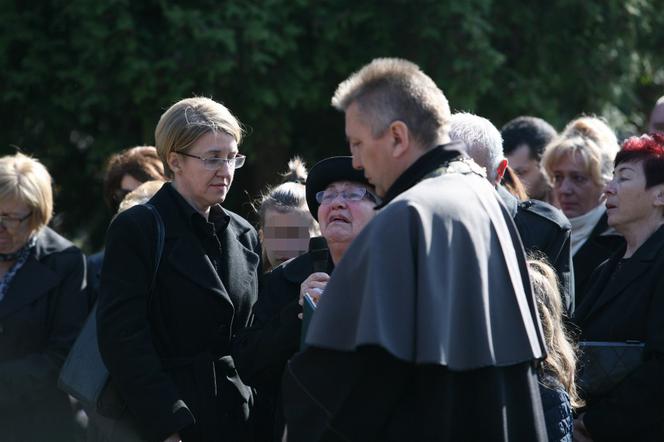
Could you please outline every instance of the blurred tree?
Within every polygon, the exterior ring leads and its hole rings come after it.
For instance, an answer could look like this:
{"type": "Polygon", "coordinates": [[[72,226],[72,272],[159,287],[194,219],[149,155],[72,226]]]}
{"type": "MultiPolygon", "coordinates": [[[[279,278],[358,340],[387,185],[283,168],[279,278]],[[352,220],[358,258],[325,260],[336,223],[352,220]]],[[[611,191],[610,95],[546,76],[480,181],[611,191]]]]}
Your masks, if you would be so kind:
{"type": "Polygon", "coordinates": [[[472,111],[492,119],[498,126],[521,113],[541,116],[559,127],[581,112],[605,115],[622,134],[636,131],[644,126],[644,116],[664,89],[664,16],[655,0],[605,0],[536,2],[477,0],[447,2],[399,0],[364,2],[345,0],[242,0],[171,2],[160,0],[85,0],[26,2],[0,0],[0,81],[0,114],[4,129],[0,154],[12,153],[15,145],[45,162],[56,181],[56,227],[91,250],[99,248],[110,216],[101,199],[102,166],[109,154],[129,146],[154,143],[153,131],[160,114],[174,101],[195,94],[209,96],[225,103],[246,124],[248,135],[241,149],[249,156],[248,164],[238,173],[227,206],[248,216],[249,202],[265,185],[274,183],[291,155],[300,154],[311,164],[324,156],[346,153],[342,117],[328,105],[338,82],[373,58],[381,56],[400,56],[416,62],[444,89],[453,109],[472,111]]]}

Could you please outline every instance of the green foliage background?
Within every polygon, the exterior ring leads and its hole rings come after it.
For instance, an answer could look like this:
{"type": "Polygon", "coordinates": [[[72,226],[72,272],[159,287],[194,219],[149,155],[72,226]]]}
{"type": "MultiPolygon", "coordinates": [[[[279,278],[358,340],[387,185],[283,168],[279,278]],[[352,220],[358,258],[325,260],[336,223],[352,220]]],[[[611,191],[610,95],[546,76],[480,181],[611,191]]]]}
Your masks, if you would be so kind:
{"type": "Polygon", "coordinates": [[[16,146],[44,161],[56,180],[56,227],[91,251],[100,247],[110,215],[101,201],[102,166],[108,155],[129,146],[154,143],[153,131],[160,114],[173,102],[196,93],[224,102],[246,124],[249,134],[241,150],[249,156],[248,164],[238,174],[227,207],[249,216],[249,201],[269,184],[274,184],[290,156],[300,153],[310,165],[324,156],[346,153],[342,116],[330,108],[329,99],[340,81],[376,56],[400,56],[418,63],[444,90],[454,110],[468,110],[491,119],[498,127],[519,114],[539,115],[559,128],[579,113],[602,114],[623,136],[643,130],[649,109],[664,91],[664,1],[660,0],[560,0],[525,2],[516,0],[419,1],[283,0],[242,1],[238,0],[172,2],[152,0],[49,0],[30,2],[0,0],[0,116],[3,126],[0,154],[13,153],[16,146]]]}

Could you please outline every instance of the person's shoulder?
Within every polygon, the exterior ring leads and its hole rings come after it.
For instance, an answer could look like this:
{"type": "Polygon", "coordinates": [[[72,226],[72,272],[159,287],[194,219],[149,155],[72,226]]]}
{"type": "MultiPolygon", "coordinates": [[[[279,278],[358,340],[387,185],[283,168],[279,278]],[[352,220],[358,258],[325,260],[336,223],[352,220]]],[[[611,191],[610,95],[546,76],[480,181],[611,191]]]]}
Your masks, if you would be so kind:
{"type": "Polygon", "coordinates": [[[302,282],[313,272],[313,263],[310,253],[304,253],[304,254],[291,259],[281,264],[268,273],[268,275],[272,274],[276,277],[283,277],[292,282],[300,284],[302,282]]]}
{"type": "Polygon", "coordinates": [[[37,235],[36,240],[36,248],[40,255],[45,255],[63,252],[80,254],[81,252],[74,244],[49,227],[43,227],[37,235]]]}
{"type": "Polygon", "coordinates": [[[571,230],[571,223],[561,210],[545,202],[538,200],[528,200],[518,203],[517,216],[524,216],[534,220],[538,220],[543,223],[554,225],[561,230],[571,230]]]}
{"type": "Polygon", "coordinates": [[[41,229],[36,238],[35,251],[36,258],[40,261],[44,262],[54,260],[57,262],[71,262],[81,266],[85,262],[83,252],[70,241],[59,234],[49,227],[45,227],[41,229]]]}

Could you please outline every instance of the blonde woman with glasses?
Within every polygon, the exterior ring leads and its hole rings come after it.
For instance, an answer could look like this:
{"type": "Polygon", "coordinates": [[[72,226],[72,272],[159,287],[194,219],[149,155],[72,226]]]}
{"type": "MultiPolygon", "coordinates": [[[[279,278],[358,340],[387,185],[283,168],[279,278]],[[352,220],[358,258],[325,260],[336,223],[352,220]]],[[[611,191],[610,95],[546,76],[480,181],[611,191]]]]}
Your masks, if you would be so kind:
{"type": "Polygon", "coordinates": [[[75,438],[73,415],[67,395],[57,389],[57,377],[61,366],[82,325],[87,313],[87,304],[85,294],[85,262],[83,254],[70,242],[47,227],[53,212],[51,175],[40,162],[20,153],[0,158],[0,441],[71,441],[75,438]]]}
{"type": "Polygon", "coordinates": [[[112,380],[107,395],[116,394],[120,399],[112,410],[100,410],[131,421],[147,441],[244,441],[252,393],[239,376],[230,353],[231,336],[248,323],[251,308],[257,297],[260,251],[257,233],[247,221],[222,206],[230,189],[236,170],[243,166],[245,158],[237,149],[243,137],[240,123],[225,106],[207,98],[196,97],[178,101],[163,114],[155,130],[156,147],[169,180],[148,202],[159,212],[165,228],[165,240],[160,256],[156,256],[157,233],[155,219],[141,204],[120,213],[111,225],[108,232],[97,316],[100,350],[112,380]]]}

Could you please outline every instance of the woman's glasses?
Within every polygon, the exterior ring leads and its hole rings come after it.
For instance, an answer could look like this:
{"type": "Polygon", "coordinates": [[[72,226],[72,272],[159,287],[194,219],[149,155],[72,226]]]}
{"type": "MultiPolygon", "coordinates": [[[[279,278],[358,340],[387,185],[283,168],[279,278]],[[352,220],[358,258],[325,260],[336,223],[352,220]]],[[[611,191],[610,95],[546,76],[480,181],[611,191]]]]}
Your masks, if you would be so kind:
{"type": "Polygon", "coordinates": [[[234,157],[230,158],[221,158],[215,157],[205,158],[198,156],[182,152],[177,152],[178,154],[189,157],[198,159],[202,161],[205,169],[210,170],[217,170],[223,167],[223,166],[227,166],[231,169],[237,169],[242,167],[245,162],[246,156],[239,154],[234,157]]]}
{"type": "Polygon", "coordinates": [[[316,193],[316,201],[320,204],[330,204],[335,201],[339,197],[345,201],[351,201],[356,202],[366,198],[366,199],[375,203],[377,202],[377,198],[364,187],[358,187],[354,188],[348,188],[338,192],[336,189],[328,189],[316,193]]]}
{"type": "Polygon", "coordinates": [[[0,225],[4,228],[8,230],[15,230],[19,227],[21,223],[29,218],[33,214],[31,212],[22,217],[18,217],[6,215],[0,215],[0,225]]]}

